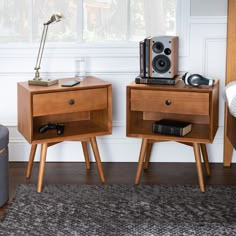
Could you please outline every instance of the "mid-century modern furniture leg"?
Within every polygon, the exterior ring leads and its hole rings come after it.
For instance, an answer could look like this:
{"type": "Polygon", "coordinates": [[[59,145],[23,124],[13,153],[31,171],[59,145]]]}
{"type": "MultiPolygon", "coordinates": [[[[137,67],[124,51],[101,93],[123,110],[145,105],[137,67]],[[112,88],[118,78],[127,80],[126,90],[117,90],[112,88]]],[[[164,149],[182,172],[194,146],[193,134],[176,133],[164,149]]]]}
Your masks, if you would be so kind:
{"type": "Polygon", "coordinates": [[[142,142],[140,152],[138,165],[135,179],[135,184],[138,184],[139,183],[142,170],[144,161],[145,155],[147,148],[148,143],[148,139],[144,138],[143,140],[142,138],[142,142]]]}
{"type": "Polygon", "coordinates": [[[210,167],[209,164],[207,151],[206,146],[206,144],[200,144],[202,154],[203,158],[206,171],[206,175],[209,176],[211,175],[210,167]]]}
{"type": "Polygon", "coordinates": [[[105,181],[104,174],[103,175],[103,170],[100,157],[98,148],[97,144],[96,139],[95,137],[92,137],[90,138],[91,144],[93,151],[97,166],[99,175],[102,183],[106,182],[105,181]]]}
{"type": "Polygon", "coordinates": [[[34,159],[37,147],[37,144],[32,144],[31,147],[30,153],[29,160],[27,165],[26,178],[30,178],[31,174],[34,161],[34,159]]]}
{"type": "Polygon", "coordinates": [[[86,164],[86,168],[89,169],[90,169],[90,162],[88,150],[87,143],[86,141],[81,141],[83,151],[86,164]]]}
{"type": "MultiPolygon", "coordinates": [[[[226,167],[230,167],[231,165],[233,153],[233,146],[231,142],[227,136],[226,134],[227,124],[227,120],[225,122],[224,140],[224,166],[226,167]]],[[[227,119],[227,117],[225,114],[226,118],[227,119]]]]}
{"type": "Polygon", "coordinates": [[[151,155],[152,148],[153,144],[152,142],[148,142],[145,156],[144,165],[143,167],[145,171],[146,170],[148,169],[148,168],[151,155]]]}
{"type": "Polygon", "coordinates": [[[38,179],[37,192],[41,192],[42,190],[43,180],[45,171],[45,167],[46,157],[48,144],[47,143],[43,143],[41,146],[40,162],[39,169],[38,179]]]}
{"type": "Polygon", "coordinates": [[[203,177],[202,166],[201,159],[200,148],[198,143],[193,143],[193,146],[196,163],[196,166],[198,177],[200,189],[201,192],[205,192],[205,189],[203,177]]]}

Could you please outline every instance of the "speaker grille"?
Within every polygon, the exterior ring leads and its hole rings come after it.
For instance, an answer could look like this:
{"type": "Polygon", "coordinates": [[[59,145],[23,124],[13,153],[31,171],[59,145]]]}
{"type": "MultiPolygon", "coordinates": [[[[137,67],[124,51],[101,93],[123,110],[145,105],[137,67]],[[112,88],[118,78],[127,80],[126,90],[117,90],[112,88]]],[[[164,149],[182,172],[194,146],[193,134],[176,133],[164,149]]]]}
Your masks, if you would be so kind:
{"type": "Polygon", "coordinates": [[[166,56],[162,54],[160,55],[159,55],[155,57],[154,58],[152,62],[152,66],[154,70],[155,71],[162,74],[163,73],[165,73],[169,71],[171,67],[171,63],[170,59],[166,56]]]}

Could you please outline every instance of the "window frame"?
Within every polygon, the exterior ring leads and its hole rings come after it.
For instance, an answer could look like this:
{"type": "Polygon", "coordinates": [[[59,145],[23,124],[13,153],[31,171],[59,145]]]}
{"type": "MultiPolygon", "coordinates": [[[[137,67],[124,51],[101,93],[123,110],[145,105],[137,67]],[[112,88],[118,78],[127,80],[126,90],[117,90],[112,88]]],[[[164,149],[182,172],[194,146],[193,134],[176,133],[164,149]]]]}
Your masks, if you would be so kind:
{"type": "MultiPolygon", "coordinates": [[[[52,51],[53,53],[53,57],[75,57],[76,54],[82,57],[87,56],[108,56],[112,54],[118,57],[125,56],[136,56],[139,45],[137,42],[133,41],[106,42],[104,43],[80,42],[77,41],[75,42],[46,42],[45,48],[44,55],[49,56],[52,51]]],[[[180,39],[179,52],[179,56],[189,56],[189,29],[190,7],[190,0],[176,0],[177,4],[176,15],[176,35],[178,35],[180,39]]],[[[15,43],[0,43],[0,58],[7,57],[17,57],[21,56],[26,57],[32,57],[32,51],[35,52],[39,46],[39,42],[34,42],[24,43],[19,42],[15,43]]],[[[80,0],[78,0],[78,2],[83,2],[80,0]]],[[[82,22],[81,25],[82,28],[82,22]]]]}

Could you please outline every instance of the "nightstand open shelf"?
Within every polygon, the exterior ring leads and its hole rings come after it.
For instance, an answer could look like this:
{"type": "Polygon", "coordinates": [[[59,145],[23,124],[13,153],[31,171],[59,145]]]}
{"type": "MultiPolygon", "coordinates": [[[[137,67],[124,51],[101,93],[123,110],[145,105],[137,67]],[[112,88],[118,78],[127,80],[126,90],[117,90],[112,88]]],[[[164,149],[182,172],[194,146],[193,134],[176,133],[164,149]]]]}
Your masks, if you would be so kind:
{"type": "Polygon", "coordinates": [[[77,139],[79,135],[88,137],[96,133],[97,136],[107,134],[110,130],[111,125],[108,121],[109,113],[108,109],[102,109],[102,110],[78,112],[60,114],[54,115],[33,117],[33,125],[32,142],[40,142],[40,140],[45,141],[43,140],[50,138],[52,142],[54,138],[56,141],[62,139],[71,139],[74,135],[77,139]],[[55,130],[49,130],[44,133],[39,133],[39,128],[44,125],[48,123],[60,123],[64,125],[64,133],[58,136],[55,130]]]}
{"type": "Polygon", "coordinates": [[[33,136],[33,140],[35,140],[31,143],[43,143],[46,141],[51,141],[49,142],[57,141],[55,142],[61,141],[77,139],[82,138],[88,138],[92,136],[96,133],[96,136],[105,135],[110,131],[104,126],[102,126],[91,121],[77,121],[79,122],[72,121],[74,122],[63,123],[64,125],[64,133],[58,136],[56,130],[49,130],[44,133],[39,133],[38,130],[37,125],[35,129],[34,128],[33,136]]]}
{"type": "Polygon", "coordinates": [[[136,127],[132,127],[130,128],[129,137],[144,137],[154,139],[165,140],[169,141],[167,140],[173,139],[177,141],[188,142],[192,143],[193,142],[206,143],[210,143],[209,130],[209,125],[205,124],[193,124],[192,127],[192,131],[188,134],[182,137],[153,133],[152,130],[152,124],[156,121],[144,121],[141,123],[136,127]]]}
{"type": "Polygon", "coordinates": [[[136,175],[135,183],[138,185],[142,168],[147,168],[153,143],[163,141],[175,141],[193,146],[196,162],[200,188],[203,193],[205,189],[202,172],[200,151],[202,153],[206,168],[207,175],[210,175],[210,171],[205,143],[206,144],[212,143],[218,128],[219,82],[217,79],[213,87],[204,86],[200,87],[194,87],[186,86],[182,81],[178,81],[176,85],[150,85],[131,83],[127,88],[126,133],[127,137],[142,138],[142,143],[140,151],[139,162],[136,175]],[[191,122],[192,124],[192,131],[186,135],[181,137],[176,136],[153,133],[152,128],[153,123],[162,119],[170,119],[191,122]]]}

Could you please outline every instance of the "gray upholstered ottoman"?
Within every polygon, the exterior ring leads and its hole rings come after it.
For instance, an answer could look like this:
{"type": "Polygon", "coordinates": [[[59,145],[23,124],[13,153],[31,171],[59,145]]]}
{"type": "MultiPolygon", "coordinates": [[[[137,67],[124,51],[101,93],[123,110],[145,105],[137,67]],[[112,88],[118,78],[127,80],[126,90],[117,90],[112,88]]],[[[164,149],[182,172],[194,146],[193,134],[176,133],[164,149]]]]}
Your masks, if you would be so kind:
{"type": "Polygon", "coordinates": [[[0,125],[0,207],[4,205],[7,201],[9,196],[9,188],[8,169],[8,152],[9,134],[9,129],[2,125],[0,125]]]}

